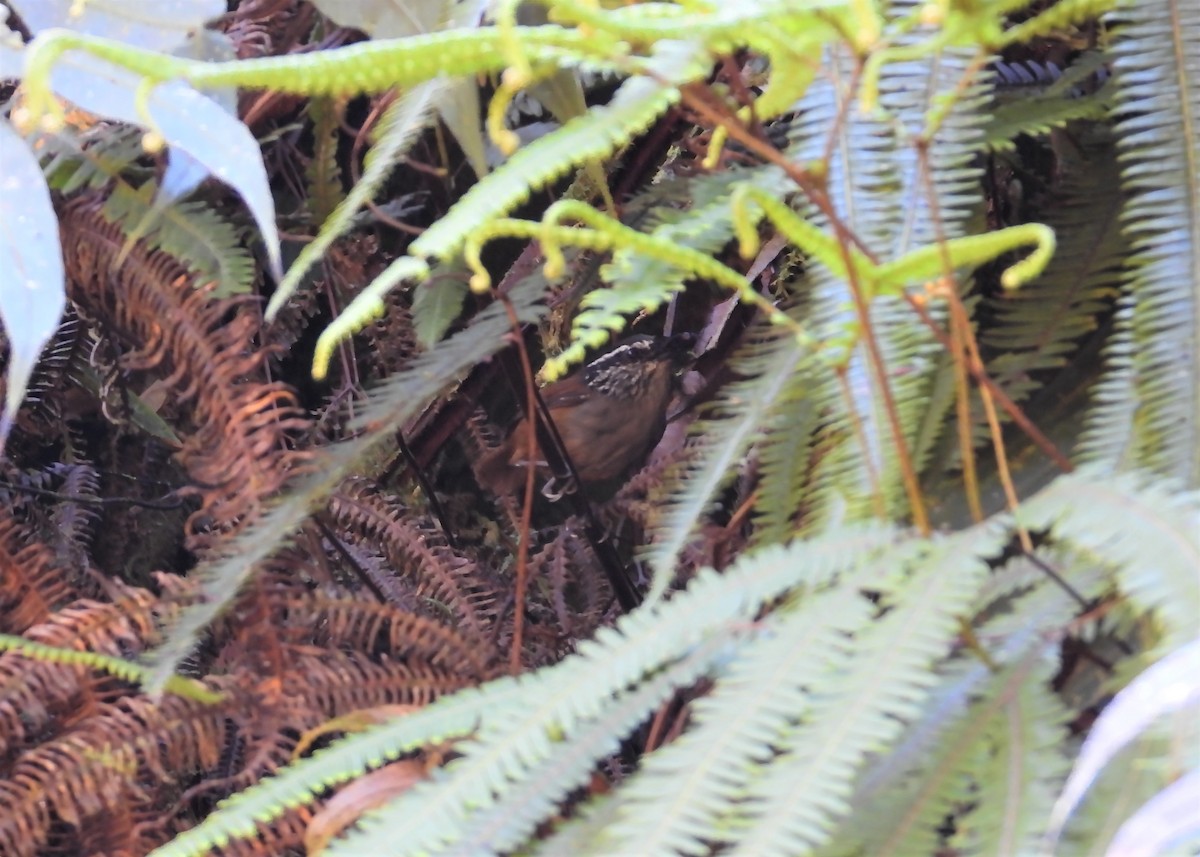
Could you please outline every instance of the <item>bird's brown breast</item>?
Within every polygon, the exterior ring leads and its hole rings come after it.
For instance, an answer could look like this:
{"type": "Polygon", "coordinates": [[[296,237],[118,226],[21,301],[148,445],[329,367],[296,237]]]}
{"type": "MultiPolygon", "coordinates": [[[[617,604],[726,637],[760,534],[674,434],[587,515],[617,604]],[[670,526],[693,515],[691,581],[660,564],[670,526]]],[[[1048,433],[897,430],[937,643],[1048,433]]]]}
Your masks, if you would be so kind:
{"type": "MultiPolygon", "coordinates": [[[[575,470],[586,489],[620,482],[641,462],[662,437],[666,422],[666,410],[671,396],[673,368],[667,360],[643,367],[647,374],[633,396],[608,395],[588,386],[576,375],[545,388],[543,397],[575,470]]],[[[524,418],[519,421],[502,446],[480,464],[480,477],[499,493],[508,493],[521,485],[528,462],[528,422],[524,418]]],[[[539,446],[534,463],[539,464],[545,460],[539,446]]]]}

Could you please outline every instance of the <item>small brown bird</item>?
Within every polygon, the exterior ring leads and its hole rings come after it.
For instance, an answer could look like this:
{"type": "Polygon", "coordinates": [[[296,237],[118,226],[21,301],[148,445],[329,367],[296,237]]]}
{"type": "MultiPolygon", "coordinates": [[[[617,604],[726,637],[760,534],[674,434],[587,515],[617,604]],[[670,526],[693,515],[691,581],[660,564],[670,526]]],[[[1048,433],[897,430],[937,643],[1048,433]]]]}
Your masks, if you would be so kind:
{"type": "MultiPolygon", "coordinates": [[[[666,424],[666,411],[673,392],[676,373],[688,360],[694,337],[688,333],[669,337],[637,335],[623,339],[610,351],[587,364],[581,371],[541,389],[541,394],[583,487],[593,496],[602,496],[617,488],[634,467],[640,464],[662,437],[666,424]]],[[[527,464],[528,420],[523,417],[498,448],[481,460],[478,478],[498,493],[508,494],[522,486],[527,464]]],[[[536,455],[538,467],[546,464],[539,445],[536,455]]]]}

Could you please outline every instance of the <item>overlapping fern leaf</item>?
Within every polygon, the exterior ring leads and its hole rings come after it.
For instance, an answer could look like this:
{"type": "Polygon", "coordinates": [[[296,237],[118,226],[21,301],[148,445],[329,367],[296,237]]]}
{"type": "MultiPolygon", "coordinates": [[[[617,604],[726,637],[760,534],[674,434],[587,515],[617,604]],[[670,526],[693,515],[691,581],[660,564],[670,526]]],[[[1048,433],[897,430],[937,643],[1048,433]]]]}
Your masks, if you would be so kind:
{"type": "MultiPolygon", "coordinates": [[[[471,740],[456,747],[463,757],[450,765],[442,782],[418,789],[410,796],[413,820],[425,819],[420,829],[410,829],[412,853],[450,846],[469,833],[471,818],[460,810],[488,811],[500,789],[520,785],[566,741],[573,739],[621,703],[621,694],[698,649],[707,651],[705,662],[680,671],[674,680],[684,687],[725,657],[728,643],[753,629],[749,624],[761,605],[804,583],[817,587],[874,558],[891,544],[896,535],[885,527],[848,530],[799,548],[767,550],[724,575],[704,574],[687,593],[668,603],[629,615],[582,646],[578,655],[536,675],[500,680],[476,692],[461,695],[444,709],[437,706],[360,736],[361,748],[349,741],[316,756],[229,804],[229,816],[218,815],[161,851],[160,855],[199,853],[196,849],[248,828],[251,818],[269,819],[291,802],[304,799],[325,784],[353,776],[382,756],[393,756],[436,739],[470,735],[471,740]],[[707,646],[716,637],[722,645],[707,646]]],[[[379,819],[367,824],[360,839],[346,841],[347,852],[394,847],[394,838],[379,819]]],[[[561,797],[579,784],[578,771],[565,770],[565,778],[544,785],[561,797]]],[[[606,742],[588,742],[597,758],[612,749],[606,742]]],[[[644,698],[644,717],[657,697],[644,698]]]]}
{"type": "Polygon", "coordinates": [[[992,378],[1015,402],[1022,402],[1041,386],[1038,380],[1045,372],[1063,367],[1074,348],[1100,326],[1119,290],[1129,248],[1119,226],[1122,205],[1115,153],[1108,142],[1102,139],[1082,148],[1078,157],[1070,157],[1060,166],[1065,175],[1060,188],[1046,206],[1046,220],[1060,237],[1055,257],[1041,277],[1019,290],[1000,295],[987,302],[996,318],[981,340],[996,356],[988,366],[992,378]]]}
{"type": "Polygon", "coordinates": [[[1143,467],[1178,479],[1191,488],[1200,483],[1200,364],[1200,214],[1200,72],[1195,47],[1200,39],[1200,8],[1186,0],[1149,0],[1130,12],[1120,27],[1114,46],[1114,101],[1123,186],[1130,198],[1121,224],[1133,248],[1132,267],[1117,318],[1117,331],[1106,352],[1111,367],[1099,390],[1086,437],[1087,456],[1123,467],[1143,467]]]}
{"type": "MultiPolygon", "coordinates": [[[[342,742],[244,793],[158,854],[197,854],[341,780],[434,740],[451,740],[458,759],[378,815],[372,814],[333,853],[438,854],[520,847],[639,719],[648,716],[669,691],[708,675],[714,683],[677,741],[644,759],[641,771],[560,833],[588,853],[703,854],[716,842],[746,854],[849,853],[867,844],[898,855],[917,842],[936,842],[946,809],[977,801],[980,788],[1000,790],[974,813],[966,813],[957,835],[962,843],[1020,850],[1037,841],[1066,763],[1059,750],[1064,705],[1044,683],[1055,629],[1073,614],[1075,598],[1022,559],[996,574],[984,562],[998,555],[1011,530],[1001,522],[991,522],[953,536],[927,541],[877,527],[846,527],[787,548],[763,549],[719,575],[706,572],[675,599],[629,615],[557,666],[465,693],[342,742]],[[841,830],[839,822],[850,810],[877,806],[895,825],[841,830]],[[988,643],[990,666],[959,642],[962,616],[980,616],[978,632],[988,643]],[[385,819],[404,818],[405,837],[398,839],[385,819]],[[905,786],[920,781],[928,792],[905,786]]],[[[1119,559],[1103,570],[1090,561],[1095,514],[1114,524],[1124,512],[1111,505],[1084,512],[1074,496],[1098,488],[1097,476],[1086,473],[1042,494],[1027,511],[1031,523],[1052,528],[1055,550],[1045,555],[1085,597],[1125,583],[1113,578],[1119,559]]],[[[1114,497],[1163,518],[1164,531],[1177,533],[1168,516],[1200,514],[1196,501],[1172,502],[1128,479],[1108,487],[1114,497]]],[[[1173,627],[1181,618],[1159,609],[1163,624],[1173,627]]],[[[553,836],[541,844],[549,854],[560,841],[553,836]]]]}

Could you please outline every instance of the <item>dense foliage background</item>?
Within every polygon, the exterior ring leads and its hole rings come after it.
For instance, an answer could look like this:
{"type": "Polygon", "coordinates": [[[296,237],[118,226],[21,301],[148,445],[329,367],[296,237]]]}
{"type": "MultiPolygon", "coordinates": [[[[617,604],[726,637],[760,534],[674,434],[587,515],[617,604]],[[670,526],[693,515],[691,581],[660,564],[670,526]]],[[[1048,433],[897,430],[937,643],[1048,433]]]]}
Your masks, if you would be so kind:
{"type": "Polygon", "coordinates": [[[0,854],[406,853],[959,855],[1184,853],[1200,839],[1200,717],[1200,9],[1191,0],[825,0],[719,3],[190,0],[162,3],[9,0],[0,53],[0,309],[6,396],[0,443],[0,854]],[[667,432],[642,468],[611,497],[496,493],[477,470],[543,381],[574,370],[621,332],[693,335],[695,356],[670,407],[667,432]],[[609,581],[633,579],[644,603],[623,611],[609,581]]]}

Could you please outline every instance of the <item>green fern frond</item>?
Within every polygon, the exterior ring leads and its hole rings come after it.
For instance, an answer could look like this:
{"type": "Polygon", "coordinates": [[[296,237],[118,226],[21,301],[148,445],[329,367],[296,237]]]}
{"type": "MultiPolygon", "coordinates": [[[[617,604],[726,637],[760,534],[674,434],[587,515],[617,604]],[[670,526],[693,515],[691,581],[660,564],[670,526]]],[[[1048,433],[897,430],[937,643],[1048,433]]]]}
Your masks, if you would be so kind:
{"type": "MultiPolygon", "coordinates": [[[[613,695],[653,674],[754,615],[760,605],[802,583],[817,585],[832,574],[845,573],[870,557],[862,552],[877,544],[881,531],[841,531],[839,535],[851,537],[849,546],[840,538],[810,542],[804,546],[763,551],[722,575],[707,573],[674,600],[624,616],[612,630],[601,630],[595,640],[581,644],[578,655],[538,674],[524,703],[512,710],[497,710],[482,725],[473,742],[459,748],[463,757],[447,768],[433,804],[416,793],[401,799],[388,810],[419,820],[435,816],[439,822],[423,828],[424,838],[416,837],[410,827],[404,853],[418,854],[436,846],[448,836],[471,825],[471,815],[462,818],[461,806],[484,812],[491,806],[498,791],[525,781],[532,767],[562,751],[563,742],[573,745],[592,720],[603,717],[613,704],[613,695]]],[[[359,850],[380,850],[379,838],[358,840],[359,850]]]]}
{"type": "MultiPolygon", "coordinates": [[[[521,731],[515,736],[526,748],[503,766],[497,756],[509,743],[508,728],[488,729],[504,715],[488,717],[474,742],[463,745],[466,757],[449,764],[444,771],[451,780],[418,787],[391,806],[362,817],[356,831],[332,853],[344,857],[367,853],[425,854],[466,854],[493,853],[516,847],[555,810],[558,802],[571,790],[584,783],[597,759],[619,750],[619,740],[669,698],[672,692],[693,683],[729,650],[737,633],[728,627],[714,631],[677,662],[669,664],[628,693],[617,695],[591,717],[581,718],[576,728],[560,730],[550,721],[545,735],[534,743],[535,732],[521,731]],[[397,851],[388,819],[399,813],[408,820],[403,848],[397,851]],[[492,803],[482,792],[495,789],[504,799],[492,803]],[[462,813],[462,807],[476,808],[482,799],[483,811],[462,813]],[[494,766],[495,773],[490,779],[484,765],[494,766]]],[[[544,694],[554,701],[565,699],[561,689],[549,686],[526,697],[535,700],[544,694]]]]}
{"type": "MultiPolygon", "coordinates": [[[[640,311],[652,312],[685,288],[686,270],[662,260],[622,246],[612,254],[612,261],[603,267],[601,274],[607,286],[589,292],[572,322],[572,340],[577,343],[602,343],[612,331],[624,325],[626,318],[640,311]]],[[[650,237],[660,242],[712,255],[728,241],[731,233],[728,191],[737,174],[732,172],[701,177],[685,183],[687,212],[679,210],[684,201],[653,207],[636,227],[646,229],[650,237]]],[[[635,199],[625,208],[634,210],[662,193],[662,186],[656,186],[641,199],[635,199]]],[[[583,349],[576,349],[567,356],[568,361],[582,358],[583,349]]]]}
{"type": "Polygon", "coordinates": [[[770,742],[779,756],[762,758],[760,770],[752,779],[742,802],[730,809],[728,826],[736,843],[731,853],[748,855],[801,854],[828,841],[836,820],[848,810],[852,786],[868,754],[890,747],[901,735],[905,724],[918,716],[934,680],[929,670],[948,654],[960,628],[959,619],[974,600],[988,569],[980,559],[998,549],[998,533],[982,526],[941,541],[912,543],[890,555],[875,586],[883,591],[882,602],[890,608],[853,641],[853,655],[799,723],[770,742]]]}
{"type": "Polygon", "coordinates": [[[594,108],[587,114],[567,122],[559,130],[530,144],[507,161],[504,167],[476,183],[449,212],[415,241],[410,251],[413,255],[430,258],[445,258],[457,251],[472,231],[511,210],[535,190],[553,181],[580,164],[607,156],[622,147],[635,135],[644,130],[679,99],[677,86],[701,76],[707,71],[707,56],[695,45],[684,43],[662,48],[655,53],[648,66],[659,78],[633,77],[623,82],[609,104],[594,108]]]}
{"type": "MultiPolygon", "coordinates": [[[[558,178],[570,169],[606,156],[625,145],[636,134],[644,130],[680,97],[675,85],[700,77],[707,67],[705,54],[696,46],[686,42],[657,51],[648,64],[661,78],[636,77],[626,80],[608,105],[596,108],[519,151],[502,168],[482,178],[440,219],[411,244],[409,251],[413,259],[449,259],[460,250],[471,234],[484,228],[522,202],[533,191],[558,178]]],[[[334,326],[325,332],[314,363],[314,375],[322,377],[325,357],[340,338],[365,324],[380,311],[382,295],[390,273],[386,271],[344,310],[334,326]]]]}
{"type": "Polygon", "coordinates": [[[566,795],[568,790],[584,783],[599,757],[615,754],[620,749],[616,736],[629,734],[655,708],[668,701],[672,692],[691,683],[712,667],[713,662],[729,645],[729,638],[718,633],[688,655],[631,691],[621,695],[604,715],[590,722],[569,748],[554,754],[534,769],[519,787],[505,790],[501,798],[491,809],[472,818],[465,837],[451,846],[450,853],[475,854],[512,849],[524,842],[537,825],[554,814],[557,800],[566,795]]]}
{"type": "Polygon", "coordinates": [[[1120,5],[1120,0],[1062,0],[1033,17],[1010,28],[1005,34],[1004,42],[1008,44],[1018,44],[1059,33],[1073,26],[1098,19],[1103,14],[1111,11],[1120,5]]]}
{"type": "MultiPolygon", "coordinates": [[[[964,81],[970,82],[943,115],[926,157],[930,176],[927,188],[919,162],[903,146],[903,139],[896,153],[904,188],[914,204],[904,206],[903,226],[897,233],[897,253],[940,241],[973,240],[978,229],[979,203],[977,189],[980,177],[977,153],[983,142],[983,123],[987,93],[982,80],[971,75],[971,55],[957,49],[928,60],[892,68],[880,86],[881,106],[894,112],[915,133],[921,130],[917,117],[937,110],[940,101],[964,81]],[[935,227],[934,204],[941,231],[935,227]]],[[[922,472],[932,455],[936,434],[930,430],[939,416],[949,413],[952,403],[952,363],[948,356],[928,338],[928,331],[903,333],[903,327],[914,327],[911,310],[896,304],[894,344],[884,345],[901,349],[896,364],[887,359],[888,365],[905,367],[894,384],[897,406],[916,470],[922,472]]],[[[936,303],[928,307],[929,314],[939,323],[945,325],[945,308],[936,303]]],[[[966,293],[966,279],[959,283],[959,294],[966,293]]],[[[964,303],[969,313],[974,304],[968,300],[964,303]]],[[[886,469],[880,475],[887,481],[886,469]]]]}
{"type": "MultiPolygon", "coordinates": [[[[960,698],[955,708],[946,708],[944,700],[933,701],[929,707],[955,719],[952,728],[941,733],[924,766],[891,783],[880,806],[872,804],[855,808],[880,821],[872,830],[840,831],[848,834],[841,842],[855,842],[861,854],[896,855],[936,852],[945,845],[945,835],[940,830],[949,814],[961,815],[961,807],[974,799],[977,788],[1009,787],[1019,793],[1007,796],[1019,801],[1030,778],[1019,766],[1037,760],[1024,744],[993,733],[1006,725],[1005,717],[1017,717],[1018,700],[1013,699],[1041,677],[1035,669],[1048,662],[1040,634],[1024,634],[1026,647],[1033,643],[1022,659],[994,674],[981,664],[968,665],[963,672],[978,678],[973,689],[982,701],[972,705],[970,698],[960,698]],[[987,771],[997,782],[980,783],[980,771],[987,771]],[[1014,769],[1005,770],[1004,761],[1014,762],[1014,769]]],[[[980,847],[981,826],[996,827],[992,807],[986,807],[987,820],[969,812],[963,817],[956,841],[980,847]]],[[[990,853],[1032,853],[1028,846],[1004,850],[992,848],[990,853]]],[[[1043,823],[1048,802],[1039,807],[1043,823]]],[[[997,796],[999,806],[1005,806],[1004,796],[997,796]]],[[[1060,764],[1055,772],[1060,778],[1064,775],[1060,764]]],[[[962,689],[961,681],[953,686],[962,689]]]]}
{"type": "Polygon", "coordinates": [[[1117,571],[1117,580],[1122,592],[1142,610],[1150,612],[1160,620],[1161,646],[1175,647],[1195,636],[1196,617],[1200,614],[1200,536],[1200,494],[1175,492],[1169,484],[1147,481],[1144,473],[1115,478],[1094,466],[1058,479],[1021,508],[1021,523],[1033,529],[1053,528],[1055,536],[1090,554],[1096,560],[1117,571]]]}
{"type": "MultiPolygon", "coordinates": [[[[888,122],[864,117],[852,109],[839,126],[839,94],[821,80],[810,89],[793,132],[793,156],[804,162],[825,152],[827,128],[836,127],[840,133],[828,171],[831,202],[857,236],[885,262],[934,245],[939,236],[933,225],[929,188],[910,140],[898,128],[923,133],[928,110],[960,83],[970,64],[962,53],[892,66],[880,89],[880,105],[891,112],[888,122]]],[[[825,362],[841,368],[841,375],[828,370],[818,377],[810,394],[813,408],[830,417],[813,442],[813,467],[805,497],[808,515],[803,525],[813,532],[833,517],[851,520],[880,513],[902,514],[907,505],[895,443],[882,410],[884,405],[852,307],[848,284],[819,267],[805,273],[812,286],[811,322],[815,337],[826,344],[825,362]]],[[[871,322],[885,365],[893,367],[889,383],[906,444],[910,443],[930,417],[930,395],[947,368],[937,357],[941,349],[931,333],[914,324],[911,310],[897,298],[876,298],[870,305],[871,322]]],[[[932,185],[944,239],[963,236],[976,199],[977,168],[970,164],[981,137],[977,108],[984,93],[976,86],[945,114],[942,128],[930,144],[929,164],[947,165],[932,185]]],[[[939,321],[943,310],[933,304],[932,313],[939,321]]],[[[926,450],[918,449],[914,458],[920,461],[926,450]]],[[[845,62],[833,54],[831,63],[845,62]]],[[[948,407],[948,397],[936,400],[948,407]]]]}
{"type": "MultiPolygon", "coordinates": [[[[56,112],[49,104],[48,76],[57,58],[69,50],[85,51],[159,83],[179,77],[199,88],[219,89],[226,87],[264,88],[297,95],[343,97],[383,92],[396,87],[413,86],[441,76],[458,77],[501,72],[508,63],[505,38],[494,28],[460,28],[413,36],[405,39],[371,41],[321,52],[212,63],[180,59],[108,39],[59,29],[43,32],[29,46],[24,80],[30,95],[30,110],[35,118],[56,112]]],[[[612,42],[595,34],[551,26],[518,28],[521,47],[530,62],[552,66],[582,64],[590,57],[602,58],[620,55],[612,42]]]]}
{"type": "Polygon", "coordinates": [[[615,820],[617,802],[614,796],[608,795],[594,798],[578,810],[574,817],[558,828],[531,845],[529,853],[538,857],[560,857],[567,854],[586,855],[590,846],[615,820]]]}
{"type": "MultiPolygon", "coordinates": [[[[971,773],[977,783],[979,806],[965,817],[961,828],[951,840],[951,845],[982,853],[1011,854],[1032,853],[1039,848],[1047,822],[1048,812],[1069,769],[1069,762],[1061,744],[1070,716],[1063,702],[1054,696],[1050,686],[1058,667],[1053,660],[1035,653],[1005,675],[989,695],[992,709],[981,734],[982,764],[974,763],[971,773]]],[[[984,712],[976,712],[975,721],[984,720],[984,712]]],[[[904,853],[898,844],[895,854],[904,853]]]]}
{"type": "MultiPolygon", "coordinates": [[[[587,3],[540,0],[544,5],[553,6],[561,19],[637,44],[653,43],[660,40],[690,38],[701,40],[715,53],[728,53],[746,45],[766,41],[770,35],[778,41],[777,51],[790,42],[800,53],[814,35],[822,42],[839,34],[831,25],[837,22],[855,24],[861,21],[846,14],[848,5],[842,0],[811,0],[800,6],[788,0],[745,0],[739,3],[702,7],[663,3],[623,5],[607,10],[587,3]]],[[[497,11],[497,22],[502,25],[504,13],[497,11]]]]}
{"type": "MultiPolygon", "coordinates": [[[[990,578],[980,592],[978,603],[980,610],[1005,605],[999,614],[975,629],[976,638],[988,641],[988,654],[998,670],[970,656],[958,655],[938,670],[939,685],[925,705],[921,718],[908,725],[903,740],[887,754],[877,757],[864,773],[855,792],[853,818],[869,817],[877,822],[868,827],[842,825],[835,837],[836,847],[820,850],[822,857],[853,853],[870,855],[933,853],[945,845],[943,829],[946,817],[973,802],[983,758],[1025,749],[1003,740],[992,742],[987,732],[989,724],[1005,716],[1013,694],[1024,688],[1013,680],[1043,669],[1050,663],[1046,633],[1071,619],[1078,605],[1063,589],[1050,583],[1041,570],[1022,559],[990,578]],[[994,586],[997,577],[1010,578],[1005,585],[994,586]],[[1011,598],[1013,586],[1021,590],[1018,598],[1011,598]]],[[[1099,594],[1108,584],[1107,577],[1086,560],[1063,573],[1085,597],[1099,594]]],[[[1013,772],[1013,780],[999,775],[1006,782],[1023,785],[1026,779],[1013,772]]],[[[972,831],[979,831],[979,820],[967,817],[964,822],[972,831]]],[[[1062,782],[1060,765],[1048,774],[1062,782]]],[[[1046,805],[1032,811],[1044,821],[1046,805]]],[[[993,847],[989,853],[1005,853],[993,847]]]]}
{"type": "MultiPolygon", "coordinates": [[[[839,148],[862,162],[851,167],[836,161],[829,169],[838,182],[851,176],[858,189],[839,186],[833,200],[839,209],[856,212],[849,225],[875,249],[870,237],[876,233],[897,256],[934,239],[915,156],[904,139],[881,147],[879,127],[852,114],[845,124],[859,137],[839,148]],[[872,179],[872,170],[890,175],[872,179]]],[[[976,110],[983,95],[977,89],[946,117],[943,133],[933,143],[930,160],[944,166],[935,185],[947,237],[954,237],[975,204],[973,186],[978,174],[969,164],[980,133],[976,110]]],[[[929,106],[928,100],[911,98],[909,92],[927,93],[932,85],[946,89],[958,84],[954,70],[963,71],[966,63],[960,58],[957,63],[943,61],[929,65],[915,63],[896,69],[896,83],[889,77],[881,91],[884,105],[919,129],[929,106]]],[[[689,502],[681,507],[673,500],[668,523],[655,538],[655,566],[665,569],[725,473],[717,469],[740,457],[740,448],[732,459],[704,455],[705,483],[685,481],[689,502]]],[[[884,348],[888,365],[928,364],[937,347],[929,334],[914,330],[908,309],[895,300],[876,299],[872,313],[881,329],[895,329],[895,341],[884,348]]],[[[897,395],[905,425],[930,415],[924,391],[930,387],[930,372],[905,372],[897,395]]],[[[809,127],[823,148],[825,129],[837,110],[828,87],[817,86],[809,95],[799,128],[801,137],[809,127]]],[[[823,274],[815,279],[832,284],[827,299],[839,309],[817,338],[826,343],[844,338],[856,326],[841,307],[849,300],[844,285],[823,274]]],[[[798,475],[772,471],[770,509],[790,516],[800,506],[798,475]],[[781,485],[791,485],[785,497],[773,490],[781,485]]],[[[824,468],[834,463],[824,444],[841,433],[842,462],[859,468],[865,456],[849,427],[842,422],[828,429],[818,458],[824,468]]],[[[742,397],[739,390],[740,407],[751,427],[764,416],[767,400],[757,393],[742,397]]],[[[847,370],[854,389],[871,388],[865,366],[857,357],[847,370]]],[[[826,373],[825,391],[839,411],[845,410],[838,381],[826,373]]],[[[836,492],[867,498],[872,495],[868,477],[854,490],[836,492]]],[[[807,468],[809,457],[793,447],[789,459],[794,466],[807,468]]],[[[771,182],[753,177],[754,187],[778,191],[778,176],[771,182]]],[[[804,405],[811,412],[826,412],[827,400],[804,405]]],[[[788,150],[793,159],[805,161],[804,147],[788,150]]],[[[899,480],[893,476],[888,483],[894,486],[893,500],[899,498],[899,480]]],[[[859,416],[872,421],[876,414],[873,406],[859,416]]],[[[876,508],[869,502],[858,514],[872,514],[876,508]]],[[[796,367],[787,360],[781,375],[785,376],[796,367]]],[[[790,291],[802,293],[808,289],[796,284],[790,291]]],[[[934,379],[945,376],[942,369],[931,374],[934,379]]],[[[757,506],[767,507],[764,493],[757,506]]],[[[783,376],[774,383],[791,383],[783,376]]],[[[718,439],[711,448],[724,448],[718,439]]],[[[824,310],[815,308],[818,320],[824,310]]],[[[705,431],[716,427],[705,422],[705,431]]]]}
{"type": "MultiPolygon", "coordinates": [[[[18,653],[24,657],[43,662],[81,666],[107,673],[133,683],[143,683],[148,675],[148,670],[143,665],[113,656],[87,651],[50,646],[21,637],[0,633],[0,652],[9,651],[18,653]]],[[[218,703],[224,698],[223,694],[213,691],[194,679],[173,673],[162,687],[167,692],[208,704],[218,703]]]]}
{"type": "Polygon", "coordinates": [[[648,757],[639,771],[620,791],[615,816],[605,835],[592,844],[591,853],[637,853],[647,855],[696,854],[707,852],[706,843],[721,841],[729,835],[722,821],[722,810],[741,799],[756,764],[768,750],[812,704],[808,689],[838,674],[850,662],[854,636],[871,623],[873,608],[859,590],[878,570],[869,567],[827,589],[800,596],[763,621],[755,638],[741,646],[710,694],[694,703],[690,729],[679,739],[648,757]]]}
{"type": "Polygon", "coordinates": [[[337,147],[340,130],[340,115],[333,101],[327,98],[315,98],[310,101],[308,111],[313,127],[313,154],[305,169],[308,182],[308,205],[314,220],[323,223],[344,199],[341,174],[337,161],[337,147]]]}
{"type": "Polygon", "coordinates": [[[106,200],[102,212],[106,219],[121,225],[126,232],[137,231],[139,239],[152,249],[160,250],[176,258],[204,284],[216,283],[212,297],[219,298],[252,291],[256,275],[254,260],[244,244],[237,228],[216,212],[212,206],[203,202],[176,202],[166,206],[153,204],[157,186],[151,181],[135,189],[122,182],[116,184],[106,200]]]}
{"type": "Polygon", "coordinates": [[[1014,149],[1014,139],[1020,135],[1043,135],[1055,129],[1067,127],[1070,123],[1083,120],[1098,121],[1106,117],[1109,107],[1108,91],[1102,91],[1074,98],[1060,98],[1037,97],[1023,100],[997,110],[993,115],[985,132],[985,144],[993,150],[1004,151],[1014,149]]]}
{"type": "Polygon", "coordinates": [[[1108,462],[1124,469],[1145,468],[1182,481],[1186,487],[1200,486],[1200,362],[1200,213],[1200,68],[1194,59],[1200,38],[1200,6],[1187,0],[1147,0],[1122,12],[1131,19],[1119,31],[1113,46],[1116,124],[1124,187],[1130,197],[1122,224],[1134,249],[1129,291],[1117,315],[1117,330],[1108,351],[1110,369],[1099,389],[1084,441],[1086,459],[1108,462]]]}
{"type": "MultiPolygon", "coordinates": [[[[982,143],[984,118],[988,92],[974,69],[971,52],[954,49],[920,61],[889,67],[889,75],[880,82],[880,107],[889,113],[891,124],[900,126],[909,134],[930,133],[927,116],[936,112],[942,117],[929,142],[928,161],[931,172],[929,179],[944,237],[950,240],[966,233],[969,221],[977,212],[980,204],[977,191],[980,174],[977,153],[982,143]]],[[[910,139],[894,127],[895,140],[890,141],[899,187],[887,188],[885,175],[873,170],[864,177],[864,190],[881,196],[889,190],[898,196],[891,204],[899,204],[901,229],[891,233],[880,231],[887,223],[869,224],[885,241],[872,245],[894,258],[938,239],[930,194],[910,139]]]]}
{"type": "Polygon", "coordinates": [[[1039,387],[1036,373],[1063,367],[1077,342],[1095,330],[1120,285],[1129,248],[1120,229],[1121,196],[1114,150],[1103,142],[1082,148],[1082,158],[1064,160],[1062,190],[1045,206],[1047,223],[1059,237],[1055,257],[1040,277],[1018,290],[1007,292],[986,302],[996,320],[979,339],[997,355],[988,365],[989,376],[1017,403],[1039,387]]]}
{"type": "MultiPolygon", "coordinates": [[[[733,362],[733,371],[747,379],[725,385],[691,432],[694,445],[689,460],[677,477],[672,491],[655,523],[655,534],[647,555],[655,574],[647,600],[653,601],[665,593],[672,579],[677,557],[709,511],[720,489],[740,465],[750,447],[771,424],[770,419],[779,400],[793,393],[805,354],[793,337],[768,333],[751,340],[733,362]]],[[[780,431],[790,431],[793,427],[780,427],[780,431]]]]}
{"type": "Polygon", "coordinates": [[[1040,135],[1078,120],[1101,120],[1107,116],[1111,103],[1111,88],[1106,80],[1095,91],[1080,93],[1078,88],[1088,86],[1090,79],[1102,72],[1111,58],[1104,51],[1094,51],[1077,58],[1058,78],[1047,85],[1036,84],[1032,87],[1015,86],[1015,97],[1008,97],[1009,86],[996,82],[996,105],[988,119],[983,134],[983,144],[989,148],[1000,151],[1013,150],[1017,135],[1040,135]]]}
{"type": "Polygon", "coordinates": [[[140,131],[132,128],[110,128],[106,126],[104,135],[84,135],[77,137],[67,134],[47,135],[39,141],[39,150],[43,157],[43,169],[49,186],[66,196],[87,188],[99,188],[125,173],[144,154],[140,131]]]}
{"type": "Polygon", "coordinates": [[[309,804],[328,787],[342,783],[408,751],[439,742],[461,739],[475,731],[487,711],[505,707],[523,698],[523,686],[519,681],[505,678],[493,681],[482,690],[468,689],[442,699],[418,712],[356,734],[288,767],[231,798],[202,822],[151,853],[151,857],[199,857],[234,840],[254,837],[258,824],[272,821],[289,809],[309,804]]]}

